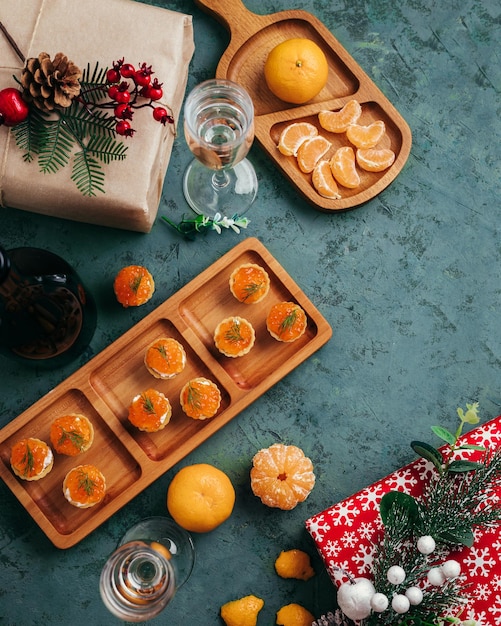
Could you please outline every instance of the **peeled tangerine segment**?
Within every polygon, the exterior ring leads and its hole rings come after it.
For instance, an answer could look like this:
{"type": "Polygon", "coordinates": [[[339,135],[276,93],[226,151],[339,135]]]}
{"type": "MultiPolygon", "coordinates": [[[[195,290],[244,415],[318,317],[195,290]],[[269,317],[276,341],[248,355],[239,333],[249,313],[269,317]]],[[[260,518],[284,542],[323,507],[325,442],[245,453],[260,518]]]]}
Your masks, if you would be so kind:
{"type": "Polygon", "coordinates": [[[337,199],[341,198],[336,181],[333,176],[330,165],[328,160],[323,159],[314,168],[312,176],[312,184],[319,195],[328,199],[337,199]]]}
{"type": "Polygon", "coordinates": [[[357,123],[362,113],[362,109],[360,103],[356,100],[349,100],[339,111],[321,111],[318,115],[320,125],[327,131],[335,133],[344,133],[350,125],[357,123]]]}
{"type": "Polygon", "coordinates": [[[332,173],[337,182],[344,187],[352,189],[358,187],[360,183],[360,177],[356,169],[355,154],[352,148],[348,146],[345,146],[338,149],[330,160],[330,165],[332,173]]]}
{"type": "Polygon", "coordinates": [[[370,148],[368,149],[358,149],[356,153],[356,160],[359,167],[367,171],[374,172],[380,172],[390,167],[395,160],[395,154],[391,149],[375,148],[370,148]]]}
{"type": "Polygon", "coordinates": [[[297,155],[297,159],[300,170],[304,173],[309,173],[313,171],[316,165],[328,151],[332,145],[327,139],[320,135],[308,139],[300,145],[297,155]]]}
{"type": "Polygon", "coordinates": [[[319,135],[317,127],[310,123],[306,122],[295,122],[285,127],[281,133],[277,147],[280,152],[286,156],[296,156],[300,145],[309,138],[319,135]]]}
{"type": "Polygon", "coordinates": [[[385,124],[381,119],[366,126],[355,124],[348,127],[346,131],[346,135],[349,141],[358,148],[366,149],[370,148],[374,148],[384,135],[386,129],[385,124]]]}

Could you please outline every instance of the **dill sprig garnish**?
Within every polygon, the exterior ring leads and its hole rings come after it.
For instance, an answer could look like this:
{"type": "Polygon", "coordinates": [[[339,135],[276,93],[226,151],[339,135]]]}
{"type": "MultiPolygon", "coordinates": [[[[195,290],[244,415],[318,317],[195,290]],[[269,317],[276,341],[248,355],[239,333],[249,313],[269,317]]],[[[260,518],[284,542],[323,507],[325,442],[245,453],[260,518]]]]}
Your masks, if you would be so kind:
{"type": "Polygon", "coordinates": [[[296,321],[297,317],[297,308],[293,308],[287,315],[281,323],[279,329],[279,333],[280,335],[285,332],[293,326],[296,321]]]}
{"type": "Polygon", "coordinates": [[[189,383],[187,391],[187,403],[191,406],[196,409],[201,409],[201,391],[189,383]]]}
{"type": "Polygon", "coordinates": [[[85,444],[85,438],[80,432],[73,430],[69,431],[61,428],[61,435],[58,441],[58,445],[62,445],[65,441],[70,440],[73,445],[79,450],[82,450],[85,444]]]}
{"type": "Polygon", "coordinates": [[[22,458],[21,462],[24,466],[24,470],[23,475],[28,477],[34,468],[35,462],[34,456],[29,444],[26,444],[26,450],[22,458]]]}
{"type": "Polygon", "coordinates": [[[241,332],[241,326],[239,320],[233,320],[232,325],[226,330],[224,335],[226,340],[232,343],[237,343],[243,339],[241,332]]]}
{"type": "Polygon", "coordinates": [[[149,414],[153,414],[156,413],[155,406],[154,408],[154,403],[150,396],[149,397],[146,393],[142,393],[141,396],[143,403],[143,408],[145,412],[149,414]]]}
{"type": "Polygon", "coordinates": [[[262,282],[258,282],[260,283],[247,283],[243,289],[244,294],[244,301],[253,295],[263,289],[264,283],[262,282]]]}
{"type": "Polygon", "coordinates": [[[88,496],[92,495],[94,490],[95,485],[95,481],[91,478],[89,474],[83,470],[79,470],[78,487],[79,489],[83,489],[88,496]]]}

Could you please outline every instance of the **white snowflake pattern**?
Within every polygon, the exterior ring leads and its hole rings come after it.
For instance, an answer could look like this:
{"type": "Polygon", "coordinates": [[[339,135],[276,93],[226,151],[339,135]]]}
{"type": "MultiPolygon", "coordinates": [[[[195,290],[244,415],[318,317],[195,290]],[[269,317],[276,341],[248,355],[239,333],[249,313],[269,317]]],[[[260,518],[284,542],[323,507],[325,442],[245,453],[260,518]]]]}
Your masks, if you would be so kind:
{"type": "Polygon", "coordinates": [[[320,514],[306,521],[306,526],[314,541],[321,542],[325,536],[331,528],[326,519],[325,518],[324,514],[320,514]]]}
{"type": "Polygon", "coordinates": [[[324,550],[327,557],[334,558],[338,556],[341,553],[342,549],[338,540],[328,540],[324,545],[324,550]]]}
{"type": "Polygon", "coordinates": [[[475,589],[472,595],[473,595],[479,600],[486,600],[490,597],[491,593],[491,588],[489,584],[478,584],[475,589]]]}
{"type": "Polygon", "coordinates": [[[402,490],[407,493],[412,492],[413,488],[417,485],[418,481],[416,477],[410,469],[406,469],[399,472],[392,474],[389,478],[389,484],[391,490],[402,490]]]}
{"type": "Polygon", "coordinates": [[[491,581],[491,585],[494,590],[497,591],[501,591],[501,575],[497,574],[498,575],[494,575],[491,581]]]}
{"type": "Polygon", "coordinates": [[[501,433],[499,430],[499,426],[496,422],[486,425],[481,429],[473,431],[469,434],[468,438],[469,442],[473,442],[477,445],[481,445],[485,447],[495,448],[501,441],[501,433]]]}
{"type": "Polygon", "coordinates": [[[358,551],[353,555],[352,560],[357,566],[357,570],[361,575],[368,574],[372,571],[373,559],[374,561],[375,546],[367,545],[360,545],[358,551]]]}
{"type": "Polygon", "coordinates": [[[332,579],[339,584],[349,579],[345,571],[351,575],[352,575],[348,561],[344,561],[340,563],[329,563],[327,566],[329,572],[332,579]]]}
{"type": "Polygon", "coordinates": [[[375,533],[376,529],[375,525],[369,522],[362,522],[358,530],[360,537],[364,540],[369,540],[373,538],[375,533]]]}
{"type": "Polygon", "coordinates": [[[471,577],[476,577],[480,576],[487,577],[491,568],[496,564],[496,560],[493,557],[489,558],[490,555],[488,547],[476,549],[472,548],[470,553],[464,560],[465,565],[469,567],[469,573],[471,577]]]}
{"type": "Polygon", "coordinates": [[[501,597],[500,595],[496,595],[494,602],[494,604],[489,608],[489,612],[494,618],[495,622],[494,622],[496,626],[497,626],[501,625],[501,597]]]}
{"type": "Polygon", "coordinates": [[[357,537],[355,532],[351,531],[345,531],[341,539],[344,548],[354,548],[357,542],[357,537]]]}
{"type": "Polygon", "coordinates": [[[385,491],[383,484],[379,483],[374,485],[370,488],[363,491],[359,494],[359,500],[361,507],[363,511],[371,511],[378,510],[379,505],[381,498],[385,491]]]}
{"type": "Polygon", "coordinates": [[[330,509],[329,514],[334,526],[339,526],[344,525],[352,527],[354,522],[360,511],[356,506],[354,499],[348,499],[330,509]]]}

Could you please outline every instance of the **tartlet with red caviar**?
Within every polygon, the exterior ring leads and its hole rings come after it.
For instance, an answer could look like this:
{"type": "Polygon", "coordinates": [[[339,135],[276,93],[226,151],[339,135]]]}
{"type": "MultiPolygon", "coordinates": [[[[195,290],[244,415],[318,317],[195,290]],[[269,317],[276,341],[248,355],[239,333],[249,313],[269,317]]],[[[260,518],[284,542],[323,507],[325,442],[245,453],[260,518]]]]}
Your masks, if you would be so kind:
{"type": "Polygon", "coordinates": [[[150,272],[145,267],[138,265],[132,265],[122,268],[116,275],[113,286],[116,298],[123,307],[135,306],[139,306],[147,302],[153,295],[155,288],[154,280],[150,272]]]}
{"type": "Polygon", "coordinates": [[[172,338],[159,338],[150,344],[146,350],[144,358],[144,363],[147,369],[155,378],[162,379],[168,379],[172,378],[180,373],[184,370],[187,360],[185,351],[182,345],[176,340],[172,338]]]}
{"type": "Polygon", "coordinates": [[[57,453],[69,456],[75,456],[88,450],[92,445],[94,438],[94,429],[92,423],[84,414],[72,413],[57,418],[52,422],[50,432],[50,438],[53,448],[57,453]]]}
{"type": "Polygon", "coordinates": [[[79,508],[88,508],[97,505],[104,499],[106,492],[106,481],[104,475],[96,466],[89,464],[80,465],[70,470],[66,475],[63,482],[63,493],[67,501],[72,505],[79,508]]]}
{"type": "Polygon", "coordinates": [[[27,481],[37,481],[44,477],[51,471],[54,461],[54,456],[51,448],[43,441],[37,438],[24,438],[14,444],[11,450],[10,462],[13,473],[20,478],[27,481]]]}
{"type": "Polygon", "coordinates": [[[168,398],[161,392],[155,389],[149,389],[134,397],[129,408],[128,417],[130,423],[141,431],[153,433],[163,429],[169,422],[172,415],[172,409],[168,398]]]}
{"type": "Polygon", "coordinates": [[[293,302],[283,302],[273,305],[267,316],[266,322],[267,328],[273,338],[282,342],[292,342],[297,340],[305,333],[307,325],[307,318],[303,309],[297,304],[293,302]]]}
{"type": "Polygon", "coordinates": [[[181,407],[185,414],[194,419],[204,420],[215,416],[221,404],[221,394],[219,389],[215,383],[204,377],[197,377],[187,382],[180,391],[180,401],[181,407]]]}
{"type": "Polygon", "coordinates": [[[265,269],[258,265],[253,263],[245,263],[236,268],[230,275],[229,283],[230,291],[237,300],[245,304],[254,304],[259,302],[265,298],[269,291],[270,287],[270,279],[268,274],[265,269]]]}
{"type": "Polygon", "coordinates": [[[251,350],[255,342],[255,332],[251,323],[245,319],[238,316],[232,316],[221,321],[217,326],[214,333],[214,341],[217,348],[225,356],[234,358],[243,356],[251,350]]]}

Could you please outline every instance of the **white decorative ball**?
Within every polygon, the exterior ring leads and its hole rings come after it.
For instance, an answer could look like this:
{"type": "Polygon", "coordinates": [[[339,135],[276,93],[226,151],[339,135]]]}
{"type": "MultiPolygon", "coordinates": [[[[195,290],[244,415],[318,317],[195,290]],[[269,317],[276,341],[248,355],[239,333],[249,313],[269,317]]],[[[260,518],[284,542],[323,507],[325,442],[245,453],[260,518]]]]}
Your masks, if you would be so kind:
{"type": "Polygon", "coordinates": [[[413,586],[408,588],[405,592],[406,597],[408,598],[411,605],[416,606],[422,602],[423,598],[423,593],[420,588],[416,587],[417,586],[413,586]]]}
{"type": "Polygon", "coordinates": [[[461,570],[461,566],[459,562],[455,560],[451,559],[443,563],[441,567],[442,572],[446,579],[455,578],[460,574],[461,570]]]}
{"type": "Polygon", "coordinates": [[[388,608],[389,602],[388,597],[381,593],[375,593],[371,600],[371,607],[374,611],[379,613],[384,612],[388,608]]]}
{"type": "Polygon", "coordinates": [[[442,585],[445,581],[445,576],[441,568],[442,567],[435,567],[430,569],[427,575],[428,581],[431,585],[438,586],[442,585]]]}
{"type": "Polygon", "coordinates": [[[432,536],[426,535],[419,538],[417,542],[417,548],[420,553],[424,555],[428,555],[432,553],[435,549],[436,543],[432,536]]]}
{"type": "Polygon", "coordinates": [[[371,600],[376,591],[370,579],[362,578],[355,578],[353,582],[347,582],[342,584],[337,591],[337,600],[340,610],[350,619],[356,621],[367,618],[371,612],[371,600]]]}
{"type": "Polygon", "coordinates": [[[406,574],[403,568],[397,565],[394,565],[389,568],[387,572],[387,581],[394,585],[399,585],[405,580],[406,574]]]}
{"type": "Polygon", "coordinates": [[[410,601],[405,595],[401,594],[396,594],[392,600],[392,607],[395,612],[399,614],[405,613],[409,610],[410,606],[410,601]]]}

